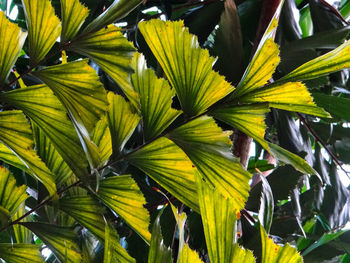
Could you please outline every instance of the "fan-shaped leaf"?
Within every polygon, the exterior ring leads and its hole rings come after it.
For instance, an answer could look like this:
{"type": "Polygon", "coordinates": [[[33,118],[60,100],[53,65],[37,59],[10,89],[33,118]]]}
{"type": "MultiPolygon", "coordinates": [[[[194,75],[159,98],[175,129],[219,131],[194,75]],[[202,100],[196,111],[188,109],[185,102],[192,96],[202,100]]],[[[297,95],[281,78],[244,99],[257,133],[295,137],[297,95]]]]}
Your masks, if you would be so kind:
{"type": "Polygon", "coordinates": [[[142,193],[136,183],[131,177],[130,175],[123,175],[121,176],[117,176],[111,177],[101,180],[98,195],[105,204],[107,205],[129,224],[145,241],[150,242],[151,238],[151,234],[148,230],[150,219],[148,211],[144,207],[146,201],[142,193]]]}
{"type": "Polygon", "coordinates": [[[135,8],[143,1],[141,0],[114,0],[114,1],[109,7],[106,11],[99,16],[93,21],[84,29],[84,33],[97,31],[98,30],[124,17],[135,8]]]}
{"type": "Polygon", "coordinates": [[[20,28],[15,24],[10,22],[2,11],[0,11],[0,39],[1,43],[0,54],[0,87],[5,82],[9,74],[11,69],[15,63],[19,55],[26,38],[27,33],[22,32],[20,28]]]}
{"type": "Polygon", "coordinates": [[[36,263],[44,263],[45,261],[41,254],[39,248],[41,248],[37,245],[31,244],[12,244],[0,243],[0,258],[9,263],[29,263],[27,262],[36,263]]]}
{"type": "Polygon", "coordinates": [[[235,160],[230,151],[231,142],[228,136],[230,132],[224,132],[219,128],[211,117],[203,116],[179,127],[166,136],[174,141],[189,157],[205,180],[212,186],[218,188],[223,195],[227,197],[231,197],[235,204],[234,208],[238,211],[243,208],[249,194],[249,182],[251,175],[243,169],[239,162],[235,160]]]}
{"type": "Polygon", "coordinates": [[[74,232],[72,228],[64,227],[60,227],[53,225],[41,222],[40,223],[34,222],[19,223],[28,228],[45,243],[48,247],[57,257],[60,261],[64,262],[81,263],[81,257],[77,234],[74,232]]]}
{"type": "Polygon", "coordinates": [[[234,88],[221,76],[212,70],[212,66],[216,59],[209,56],[208,50],[200,49],[196,36],[190,34],[187,28],[184,28],[183,21],[172,22],[170,21],[166,22],[159,20],[151,20],[146,22],[140,22],[139,27],[141,32],[150,48],[162,67],[169,81],[176,91],[183,110],[188,116],[194,116],[203,112],[210,106],[230,93],[234,88]]]}
{"type": "Polygon", "coordinates": [[[337,48],[304,64],[288,74],[279,80],[277,82],[297,81],[311,79],[326,75],[333,72],[341,70],[346,68],[350,68],[350,40],[341,45],[337,48]]]}
{"type": "Polygon", "coordinates": [[[155,137],[165,130],[180,113],[180,112],[172,108],[171,109],[172,99],[174,92],[170,87],[166,80],[157,78],[157,77],[153,70],[147,68],[146,62],[144,56],[138,53],[135,53],[133,61],[133,67],[135,71],[131,78],[133,86],[136,92],[138,92],[140,96],[140,103],[144,136],[146,141],[155,137]]]}
{"type": "Polygon", "coordinates": [[[18,156],[26,165],[30,170],[30,174],[43,183],[51,195],[56,195],[56,186],[54,180],[54,176],[51,172],[38,156],[35,152],[33,148],[33,136],[28,122],[24,114],[20,111],[4,111],[0,113],[0,140],[18,156]]]}
{"type": "Polygon", "coordinates": [[[312,98],[305,85],[299,82],[290,82],[283,84],[276,84],[270,85],[255,91],[247,94],[240,98],[241,102],[249,103],[262,102],[269,102],[270,107],[309,114],[322,117],[331,117],[328,113],[321,108],[317,107],[312,98]]]}
{"type": "Polygon", "coordinates": [[[81,4],[79,0],[61,0],[61,6],[62,28],[62,33],[61,31],[62,42],[73,39],[77,34],[80,28],[84,22],[89,13],[89,12],[88,8],[87,8],[81,4]]]}
{"type": "Polygon", "coordinates": [[[136,106],[138,103],[138,96],[132,88],[130,84],[130,74],[132,73],[132,69],[130,65],[133,54],[135,50],[132,44],[124,37],[119,28],[112,25],[95,33],[84,35],[77,40],[73,42],[69,48],[74,51],[90,58],[104,70],[123,90],[128,99],[136,106]]]}
{"type": "MultiPolygon", "coordinates": [[[[32,243],[33,237],[33,236],[32,232],[28,229],[20,225],[16,224],[12,226],[14,227],[13,228],[14,232],[17,243],[32,243]]],[[[26,213],[25,206],[25,204],[23,203],[18,210],[12,217],[12,221],[14,221],[22,216],[26,213]]],[[[26,217],[21,220],[22,222],[26,222],[30,221],[30,217],[26,217]]]]}
{"type": "Polygon", "coordinates": [[[42,60],[50,50],[55,43],[57,39],[61,33],[61,25],[60,20],[56,17],[55,12],[49,0],[21,0],[25,8],[25,13],[28,31],[29,46],[29,50],[28,52],[33,64],[36,64],[42,60]]]}
{"type": "Polygon", "coordinates": [[[127,156],[127,159],[135,166],[143,171],[168,191],[182,202],[196,211],[199,212],[197,191],[195,183],[194,170],[192,163],[188,158],[184,152],[171,141],[169,139],[162,137],[139,150],[127,156]]]}
{"type": "Polygon", "coordinates": [[[1,160],[5,163],[10,164],[10,165],[20,169],[25,172],[30,173],[29,169],[28,168],[17,155],[13,153],[13,151],[7,147],[1,142],[0,143],[0,160],[1,160]]]}
{"type": "Polygon", "coordinates": [[[283,247],[275,244],[272,239],[268,238],[268,237],[262,225],[260,227],[262,246],[262,263],[275,263],[279,262],[288,263],[302,263],[303,261],[302,257],[300,255],[295,248],[291,247],[288,243],[285,245],[283,247]]]}
{"type": "MultiPolygon", "coordinates": [[[[84,156],[84,152],[74,127],[67,116],[66,110],[61,103],[49,88],[45,85],[36,85],[34,86],[18,89],[1,94],[0,96],[4,101],[17,108],[23,110],[26,115],[30,117],[33,122],[44,132],[46,136],[38,134],[37,142],[40,142],[40,137],[44,137],[42,138],[45,147],[48,139],[43,139],[47,136],[54,147],[64,160],[78,177],[81,177],[87,174],[87,168],[88,164],[86,159],[81,157],[84,156]]],[[[47,161],[46,155],[57,155],[51,145],[49,149],[43,148],[39,149],[39,154],[43,159],[47,161]]],[[[59,174],[53,167],[57,160],[57,168],[61,167],[59,155],[49,168],[54,172],[57,177],[59,174]]]]}
{"type": "Polygon", "coordinates": [[[178,263],[199,263],[203,262],[199,257],[197,253],[191,249],[190,248],[187,244],[184,244],[184,245],[178,260],[178,263]]]}
{"type": "Polygon", "coordinates": [[[132,134],[138,123],[140,118],[133,110],[131,106],[122,96],[113,94],[112,92],[109,92],[108,95],[109,108],[107,116],[108,116],[108,122],[112,140],[113,154],[118,155],[123,149],[125,144],[128,140],[132,134]]]}
{"type": "Polygon", "coordinates": [[[96,126],[92,133],[91,138],[93,142],[97,145],[100,150],[101,156],[100,154],[101,161],[103,164],[108,160],[112,153],[112,141],[109,127],[107,119],[107,116],[104,116],[96,125],[96,126]]]}
{"type": "Polygon", "coordinates": [[[253,104],[249,105],[237,106],[222,107],[215,110],[210,113],[217,119],[235,127],[254,139],[262,145],[265,149],[269,149],[267,143],[264,139],[265,132],[266,128],[265,119],[265,115],[269,110],[269,106],[266,102],[261,104],[253,104]]]}

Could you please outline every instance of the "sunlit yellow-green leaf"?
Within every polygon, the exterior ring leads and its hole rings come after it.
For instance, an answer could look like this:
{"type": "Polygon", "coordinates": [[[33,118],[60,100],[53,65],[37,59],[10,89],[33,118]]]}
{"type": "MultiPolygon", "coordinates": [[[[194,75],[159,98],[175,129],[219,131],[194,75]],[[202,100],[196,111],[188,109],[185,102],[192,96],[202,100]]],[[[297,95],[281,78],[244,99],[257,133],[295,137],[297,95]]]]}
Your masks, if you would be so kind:
{"type": "Polygon", "coordinates": [[[299,112],[313,115],[323,117],[330,117],[330,115],[323,109],[319,107],[314,103],[313,99],[307,89],[305,85],[300,82],[288,82],[283,84],[276,84],[270,85],[260,89],[246,94],[242,97],[240,99],[241,102],[249,103],[264,102],[269,102],[269,106],[280,109],[299,112]]]}
{"type": "Polygon", "coordinates": [[[61,0],[61,13],[62,23],[61,42],[65,43],[65,41],[73,39],[77,34],[80,28],[84,22],[89,13],[89,12],[88,8],[82,5],[79,0],[61,0]]]}
{"type": "Polygon", "coordinates": [[[243,208],[249,194],[249,181],[252,175],[244,170],[240,164],[233,156],[230,150],[231,144],[229,137],[230,132],[224,132],[218,127],[213,118],[207,116],[203,116],[181,126],[168,134],[167,137],[176,143],[188,156],[206,181],[212,186],[218,188],[223,195],[227,197],[231,197],[235,205],[234,208],[238,211],[243,208]]]}
{"type": "Polygon", "coordinates": [[[51,195],[56,195],[56,186],[54,180],[54,176],[44,163],[37,155],[33,148],[33,138],[32,131],[26,118],[22,111],[4,111],[0,113],[0,141],[2,142],[9,148],[24,162],[31,172],[29,173],[43,183],[51,195]]]}
{"type": "MultiPolygon", "coordinates": [[[[28,229],[20,225],[16,224],[14,226],[13,224],[13,229],[17,243],[32,243],[33,237],[33,236],[32,232],[28,229]]],[[[22,216],[26,213],[25,206],[24,202],[17,211],[12,217],[11,220],[14,221],[22,216]]],[[[26,217],[21,220],[23,222],[27,222],[31,220],[30,217],[26,217]]]]}
{"type": "Polygon", "coordinates": [[[41,222],[24,222],[26,223],[19,223],[32,231],[39,239],[45,243],[50,250],[54,253],[61,262],[74,263],[81,263],[81,257],[80,250],[78,242],[78,234],[74,232],[73,228],[65,227],[61,227],[54,225],[41,222]]]}
{"type": "Polygon", "coordinates": [[[61,25],[60,21],[55,14],[55,11],[51,5],[51,1],[47,0],[22,0],[24,7],[28,31],[29,49],[28,53],[30,57],[33,64],[36,64],[42,60],[50,50],[55,43],[57,39],[61,33],[61,25]]]}
{"type": "Polygon", "coordinates": [[[97,145],[100,150],[100,155],[101,161],[103,164],[108,160],[112,153],[112,141],[109,127],[108,122],[107,116],[104,116],[101,120],[97,122],[96,126],[92,133],[91,138],[93,142],[97,145]]]}
{"type": "Polygon", "coordinates": [[[130,162],[148,175],[178,199],[186,205],[199,212],[197,189],[195,184],[194,169],[192,163],[183,151],[171,141],[167,138],[161,137],[143,148],[127,156],[127,158],[130,162]]]}
{"type": "Polygon", "coordinates": [[[130,175],[123,175],[119,176],[109,177],[101,181],[99,190],[98,195],[103,202],[107,205],[129,224],[145,241],[150,242],[151,238],[151,235],[148,229],[150,221],[149,213],[145,207],[146,201],[143,195],[135,181],[134,181],[130,175]]]}
{"type": "Polygon", "coordinates": [[[39,250],[40,246],[32,244],[14,244],[0,243],[0,258],[9,263],[29,263],[27,262],[36,263],[44,263],[45,261],[39,250]]]}
{"type": "Polygon", "coordinates": [[[288,243],[284,246],[280,246],[274,243],[273,240],[268,237],[263,227],[264,226],[260,226],[261,239],[262,245],[262,263],[277,263],[281,262],[286,263],[302,263],[303,259],[295,248],[291,247],[288,243]]]}
{"type": "Polygon", "coordinates": [[[132,134],[138,123],[140,119],[137,113],[136,114],[131,106],[122,96],[114,94],[109,91],[108,96],[109,108],[107,113],[110,132],[111,133],[113,152],[114,155],[118,155],[123,149],[125,144],[128,140],[132,134]]]}
{"type": "Polygon", "coordinates": [[[25,172],[29,173],[29,169],[28,168],[16,154],[7,147],[1,142],[0,143],[0,160],[1,160],[5,163],[10,164],[10,165],[20,169],[25,172]]]}
{"type": "Polygon", "coordinates": [[[84,33],[96,31],[128,15],[129,11],[130,12],[139,5],[142,1],[143,0],[114,0],[114,1],[109,7],[106,11],[96,18],[84,29],[84,33]]]}
{"type": "Polygon", "coordinates": [[[132,65],[135,71],[131,78],[132,84],[135,90],[140,96],[140,103],[144,136],[146,141],[155,137],[165,130],[180,113],[180,111],[171,108],[172,98],[174,95],[174,90],[172,90],[166,80],[158,78],[153,70],[147,68],[146,62],[144,56],[138,53],[135,53],[132,65]]]}
{"type": "Polygon", "coordinates": [[[238,106],[234,106],[222,107],[215,110],[210,113],[217,119],[235,127],[254,139],[262,145],[265,149],[269,149],[267,143],[264,139],[265,131],[266,130],[265,117],[266,113],[269,112],[269,105],[266,103],[259,104],[255,104],[238,106]]]}
{"type": "Polygon", "coordinates": [[[311,79],[326,75],[333,72],[341,70],[346,68],[350,68],[350,41],[347,41],[335,49],[325,54],[305,63],[279,80],[278,81],[286,82],[289,81],[297,81],[311,79]]]}
{"type": "Polygon", "coordinates": [[[236,243],[233,247],[232,255],[230,263],[252,263],[256,262],[256,261],[252,252],[252,251],[245,249],[241,247],[237,244],[236,243]]]}
{"type": "Polygon", "coordinates": [[[189,247],[188,244],[184,244],[184,245],[178,260],[178,263],[199,263],[203,262],[199,257],[197,252],[196,252],[189,247]]]}
{"type": "MultiPolygon", "coordinates": [[[[88,163],[86,158],[82,158],[85,154],[73,125],[67,116],[66,110],[58,99],[46,85],[37,85],[19,89],[0,94],[1,99],[12,106],[22,110],[43,131],[59,154],[77,176],[81,177],[87,174],[87,169],[88,163]]],[[[54,149],[50,146],[45,155],[50,153],[56,156],[54,153],[54,149]]],[[[57,171],[51,166],[48,167],[57,175],[57,171]]],[[[57,161],[57,168],[59,168],[61,162],[57,161]]],[[[41,150],[41,155],[42,157],[43,152],[41,150]]]]}
{"type": "Polygon", "coordinates": [[[189,33],[188,28],[184,27],[183,21],[178,21],[174,22],[170,21],[166,22],[159,20],[151,20],[146,22],[140,22],[139,27],[141,32],[150,48],[160,64],[173,88],[175,88],[178,97],[182,108],[185,113],[190,116],[194,116],[204,112],[207,108],[233,91],[234,88],[221,76],[216,72],[211,69],[216,59],[209,56],[209,50],[201,49],[197,40],[197,37],[189,33]]]}
{"type": "Polygon", "coordinates": [[[23,32],[16,24],[10,22],[5,16],[4,12],[0,11],[0,39],[1,43],[0,52],[0,87],[5,82],[9,74],[11,69],[15,63],[19,55],[26,38],[27,33],[23,32]]]}
{"type": "Polygon", "coordinates": [[[69,49],[88,57],[101,67],[122,89],[133,105],[137,106],[138,102],[138,97],[137,95],[131,86],[130,81],[130,74],[132,73],[132,69],[130,65],[133,54],[135,50],[134,46],[123,35],[119,28],[112,25],[97,32],[81,36],[79,39],[73,42],[69,49]]]}

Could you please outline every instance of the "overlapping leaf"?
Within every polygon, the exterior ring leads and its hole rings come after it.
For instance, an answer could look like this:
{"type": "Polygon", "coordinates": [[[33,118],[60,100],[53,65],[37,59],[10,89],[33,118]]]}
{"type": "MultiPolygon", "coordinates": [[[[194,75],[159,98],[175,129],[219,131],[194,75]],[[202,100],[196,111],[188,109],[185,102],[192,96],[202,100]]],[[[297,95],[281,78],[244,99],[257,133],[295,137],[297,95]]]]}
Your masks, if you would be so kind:
{"type": "Polygon", "coordinates": [[[166,80],[158,78],[153,70],[147,68],[146,62],[144,56],[138,53],[135,53],[133,61],[133,67],[135,71],[131,78],[132,84],[135,90],[140,96],[140,103],[144,136],[146,141],[155,137],[167,128],[180,113],[181,112],[171,108],[172,98],[174,95],[174,90],[172,90],[166,80]]]}
{"type": "Polygon", "coordinates": [[[231,258],[231,262],[234,263],[252,263],[256,262],[256,261],[252,252],[252,251],[245,249],[241,247],[237,244],[236,243],[233,247],[233,255],[231,258]]]}
{"type": "Polygon", "coordinates": [[[36,263],[44,263],[45,261],[39,250],[40,246],[32,244],[14,244],[0,243],[0,258],[9,263],[29,263],[27,262],[36,263]]]}
{"type": "Polygon", "coordinates": [[[131,136],[139,121],[140,117],[136,114],[131,106],[122,96],[113,94],[112,92],[109,92],[108,95],[109,108],[107,113],[110,132],[111,134],[113,153],[114,155],[118,155],[123,149],[125,144],[131,136]]]}
{"type": "Polygon", "coordinates": [[[211,113],[215,118],[235,127],[254,139],[262,145],[266,149],[268,149],[268,146],[264,138],[266,128],[265,119],[265,114],[270,111],[267,103],[263,103],[261,104],[256,104],[239,106],[225,107],[219,108],[211,112],[211,113]]]}
{"type": "Polygon", "coordinates": [[[43,183],[51,195],[56,195],[56,186],[54,180],[54,176],[51,172],[38,156],[35,152],[33,148],[32,132],[30,128],[29,124],[25,116],[21,111],[4,111],[0,113],[0,140],[18,156],[26,165],[30,170],[30,174],[36,178],[43,183]]]}
{"type": "Polygon", "coordinates": [[[159,20],[151,20],[139,23],[139,28],[147,43],[163,69],[170,83],[175,89],[182,108],[185,113],[190,116],[194,116],[204,112],[207,108],[233,91],[233,87],[225,81],[224,77],[213,71],[212,66],[216,59],[209,56],[208,50],[200,49],[196,36],[190,34],[187,28],[184,28],[183,21],[172,22],[170,21],[166,22],[159,20]]]}
{"type": "Polygon", "coordinates": [[[62,27],[61,38],[62,42],[73,39],[77,34],[80,28],[84,22],[89,13],[89,12],[88,8],[87,8],[81,4],[79,0],[61,0],[61,9],[62,27]]]}
{"type": "Polygon", "coordinates": [[[270,107],[291,111],[294,111],[313,115],[323,117],[331,117],[328,113],[321,108],[317,107],[312,98],[305,85],[300,82],[289,82],[282,84],[274,84],[247,94],[240,98],[241,102],[249,103],[264,102],[269,102],[270,107]]]}
{"type": "Polygon", "coordinates": [[[262,225],[268,234],[270,231],[271,225],[272,225],[274,209],[274,199],[273,195],[272,190],[267,179],[263,176],[265,175],[260,175],[260,178],[262,182],[262,188],[260,202],[259,215],[258,213],[259,220],[262,225]]]}
{"type": "Polygon", "coordinates": [[[25,8],[25,13],[28,31],[29,49],[28,53],[31,58],[33,64],[36,64],[42,60],[50,50],[55,43],[57,39],[61,33],[61,25],[60,20],[56,17],[55,12],[49,0],[21,0],[25,8]]]}
{"type": "MultiPolygon", "coordinates": [[[[0,95],[3,100],[19,109],[23,110],[26,115],[30,117],[33,122],[42,130],[49,139],[50,143],[52,143],[57,151],[76,175],[80,177],[87,174],[87,168],[88,164],[86,159],[81,157],[84,157],[84,152],[74,127],[67,116],[65,109],[57,98],[49,88],[45,85],[36,85],[7,92],[0,95]]],[[[41,151],[42,156],[49,154],[57,156],[53,158],[60,158],[55,152],[51,145],[47,151],[41,151]]],[[[56,159],[52,164],[59,168],[62,162],[56,159]]],[[[57,172],[50,164],[49,167],[58,176],[57,172]]],[[[43,140],[46,144],[47,139],[43,140]]]]}
{"type": "Polygon", "coordinates": [[[116,176],[107,178],[101,181],[99,190],[98,195],[103,202],[107,205],[129,224],[145,241],[150,242],[151,238],[151,234],[148,230],[150,219],[148,211],[144,207],[146,201],[142,193],[136,183],[130,175],[123,175],[121,176],[116,176]]]}
{"type": "Polygon", "coordinates": [[[231,142],[229,138],[229,133],[222,131],[211,117],[203,116],[181,126],[168,134],[167,137],[174,141],[188,156],[197,168],[203,178],[212,186],[218,188],[223,195],[227,197],[232,197],[234,204],[234,208],[238,211],[243,208],[249,194],[249,182],[251,175],[243,169],[239,162],[233,158],[231,151],[230,153],[231,142]]]}
{"type": "MultiPolygon", "coordinates": [[[[13,224],[13,229],[17,243],[32,243],[33,237],[33,236],[32,232],[28,229],[20,225],[16,224],[14,226],[13,224]]],[[[12,221],[15,221],[26,213],[25,206],[24,202],[17,211],[12,217],[12,221]]],[[[22,222],[26,222],[30,221],[30,217],[26,217],[21,220],[22,222]]]]}
{"type": "Polygon", "coordinates": [[[30,173],[29,169],[28,168],[17,155],[2,143],[0,141],[0,160],[4,161],[3,162],[20,169],[25,172],[30,173]]]}
{"type": "Polygon", "coordinates": [[[5,82],[9,74],[11,69],[15,63],[19,55],[26,38],[27,33],[22,32],[20,28],[15,24],[10,22],[2,11],[0,11],[0,39],[1,43],[0,52],[0,87],[5,82]]]}
{"type": "Polygon", "coordinates": [[[100,155],[101,161],[103,164],[108,160],[112,153],[112,143],[111,135],[108,122],[107,120],[107,116],[104,116],[96,125],[96,126],[92,133],[91,138],[93,142],[97,145],[100,150],[100,155]]]}
{"type": "Polygon", "coordinates": [[[90,58],[104,70],[123,90],[128,99],[136,106],[138,103],[138,97],[130,85],[130,75],[132,71],[130,64],[135,49],[132,44],[125,38],[118,27],[112,25],[102,29],[94,33],[84,35],[77,40],[73,42],[69,48],[74,51],[90,58]]]}
{"type": "Polygon", "coordinates": [[[300,255],[295,248],[291,247],[288,243],[284,246],[280,246],[274,243],[273,240],[268,237],[263,227],[261,225],[260,228],[262,247],[262,263],[275,263],[279,262],[288,263],[302,263],[303,261],[302,257],[300,255]]]}
{"type": "Polygon", "coordinates": [[[194,170],[192,163],[188,158],[184,152],[171,141],[168,139],[163,137],[158,139],[127,157],[128,161],[143,171],[168,191],[182,202],[196,211],[199,212],[197,191],[195,183],[194,170]]]}
{"type": "Polygon", "coordinates": [[[19,223],[28,228],[45,243],[48,247],[57,257],[61,262],[65,262],[80,263],[82,259],[81,257],[80,250],[78,243],[78,239],[77,235],[72,228],[64,227],[59,227],[54,225],[48,224],[41,222],[40,223],[34,222],[19,223]]]}

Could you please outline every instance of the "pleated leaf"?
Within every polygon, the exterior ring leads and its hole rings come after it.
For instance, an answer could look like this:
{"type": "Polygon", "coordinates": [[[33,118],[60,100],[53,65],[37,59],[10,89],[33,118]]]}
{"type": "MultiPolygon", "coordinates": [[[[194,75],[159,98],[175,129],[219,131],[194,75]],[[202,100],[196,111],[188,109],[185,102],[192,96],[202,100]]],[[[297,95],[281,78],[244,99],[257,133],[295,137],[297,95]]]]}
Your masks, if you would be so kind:
{"type": "Polygon", "coordinates": [[[30,57],[33,64],[36,64],[42,60],[50,50],[55,43],[57,39],[61,33],[61,25],[60,21],[56,15],[54,10],[49,0],[22,0],[22,2],[25,8],[24,8],[28,31],[29,49],[28,53],[30,57]]]}
{"type": "Polygon", "coordinates": [[[61,12],[62,26],[61,39],[63,43],[68,40],[72,40],[78,33],[79,30],[87,17],[89,13],[89,12],[88,8],[82,5],[79,0],[61,0],[61,12]]]}
{"type": "Polygon", "coordinates": [[[54,176],[52,173],[37,155],[33,148],[33,139],[32,131],[26,118],[22,111],[4,111],[0,113],[0,140],[18,156],[29,169],[31,171],[30,174],[43,183],[46,188],[51,195],[56,195],[56,186],[54,180],[54,176]]]}
{"type": "Polygon", "coordinates": [[[137,125],[140,119],[137,113],[135,113],[130,103],[127,102],[122,96],[113,94],[112,92],[108,92],[108,98],[109,108],[107,113],[110,132],[111,133],[113,153],[114,155],[118,155],[123,149],[126,143],[131,136],[137,125]]]}
{"type": "Polygon", "coordinates": [[[189,33],[188,28],[184,27],[183,21],[178,21],[174,22],[170,21],[166,22],[159,20],[152,20],[145,22],[141,22],[139,25],[140,30],[150,48],[162,67],[170,83],[175,89],[184,113],[190,116],[194,116],[204,112],[207,108],[233,91],[234,88],[221,76],[216,72],[211,69],[216,59],[209,56],[209,50],[201,49],[197,40],[197,37],[189,33]]]}
{"type": "Polygon", "coordinates": [[[284,246],[280,246],[274,243],[273,240],[268,237],[263,227],[261,225],[260,228],[262,247],[262,263],[275,263],[279,262],[288,263],[302,263],[303,259],[295,248],[291,247],[288,243],[284,246]]]}
{"type": "MultiPolygon", "coordinates": [[[[77,176],[81,177],[87,174],[87,168],[88,164],[87,160],[83,157],[85,154],[73,125],[67,116],[67,112],[59,100],[46,85],[36,85],[34,86],[18,89],[1,94],[0,96],[4,101],[17,108],[23,110],[26,115],[30,117],[33,122],[37,125],[46,136],[40,135],[49,138],[43,140],[45,143],[49,139],[49,140],[62,158],[77,176]]],[[[47,155],[57,156],[52,158],[53,163],[57,161],[56,167],[63,165],[56,153],[52,146],[49,146],[49,149],[44,151],[39,149],[39,154],[41,153],[42,157],[47,155]]],[[[57,175],[57,170],[54,171],[53,166],[48,167],[57,175]]]]}
{"type": "Polygon", "coordinates": [[[96,126],[92,133],[91,138],[93,142],[97,145],[100,151],[100,155],[101,161],[104,164],[108,160],[112,153],[112,142],[108,121],[107,116],[104,116],[101,120],[97,122],[96,126]]]}
{"type": "Polygon", "coordinates": [[[68,262],[76,263],[81,262],[81,258],[80,249],[78,243],[78,239],[77,235],[72,228],[65,227],[61,227],[41,222],[40,223],[34,222],[19,223],[32,231],[35,235],[39,237],[55,255],[61,262],[68,262]]]}
{"type": "Polygon", "coordinates": [[[114,0],[114,1],[109,7],[106,11],[96,18],[84,29],[84,33],[97,31],[98,30],[128,15],[129,11],[130,12],[139,5],[142,1],[143,0],[114,0]]]}
{"type": "Polygon", "coordinates": [[[197,183],[199,191],[199,201],[205,237],[208,250],[209,258],[212,263],[227,262],[231,262],[231,258],[233,255],[233,245],[235,241],[237,213],[240,211],[236,209],[236,205],[232,198],[227,198],[222,195],[218,189],[212,189],[210,185],[203,181],[198,174],[197,183]]]}
{"type": "MultiPolygon", "coordinates": [[[[33,236],[32,232],[28,229],[20,225],[16,224],[14,226],[13,224],[13,229],[17,243],[32,243],[33,237],[33,236]]],[[[12,217],[12,221],[14,221],[22,216],[26,213],[25,206],[24,202],[17,211],[12,217]]],[[[30,221],[30,217],[26,217],[21,220],[22,222],[26,222],[30,221]]]]}
{"type": "Polygon", "coordinates": [[[10,22],[2,11],[0,11],[0,39],[1,43],[0,52],[0,87],[5,82],[9,74],[11,69],[15,63],[19,55],[28,33],[23,32],[16,24],[10,22]]]}
{"type": "Polygon", "coordinates": [[[166,136],[179,146],[186,153],[198,170],[203,178],[212,186],[218,188],[221,193],[227,197],[232,197],[236,210],[242,209],[248,197],[250,188],[248,183],[252,175],[244,170],[240,164],[232,155],[230,150],[231,144],[229,137],[230,132],[224,132],[219,128],[211,117],[203,116],[177,128],[166,136]]]}
{"type": "Polygon", "coordinates": [[[132,164],[144,172],[182,202],[196,211],[199,212],[197,191],[195,183],[194,170],[192,163],[183,151],[171,141],[167,138],[161,137],[143,148],[127,156],[127,160],[132,164]]]}
{"type": "Polygon", "coordinates": [[[317,78],[328,74],[334,72],[347,68],[350,68],[350,41],[347,41],[335,49],[325,54],[305,63],[279,80],[284,82],[291,81],[297,81],[317,78]]]}
{"type": "Polygon", "coordinates": [[[101,181],[99,190],[98,195],[102,201],[121,217],[125,220],[127,224],[131,226],[145,241],[149,243],[151,239],[151,235],[148,229],[150,221],[149,213],[145,207],[146,201],[143,195],[135,181],[134,181],[130,175],[123,175],[121,176],[116,176],[107,178],[101,181]]]}
{"type": "Polygon", "coordinates": [[[323,108],[317,107],[312,98],[305,85],[300,82],[290,82],[282,84],[274,84],[247,94],[240,98],[240,102],[248,103],[265,102],[269,102],[269,106],[276,108],[290,111],[294,111],[317,116],[329,118],[330,116],[323,108]]]}
{"type": "Polygon", "coordinates": [[[234,244],[233,249],[233,255],[230,262],[233,263],[252,263],[256,262],[256,261],[252,252],[252,251],[245,249],[241,247],[237,244],[234,244]]]}
{"type": "Polygon", "coordinates": [[[186,244],[184,244],[184,245],[178,260],[177,262],[180,263],[199,263],[204,262],[199,258],[198,253],[193,250],[186,244]]]}
{"type": "Polygon", "coordinates": [[[30,173],[29,169],[28,168],[17,155],[13,153],[13,151],[0,142],[0,160],[4,161],[3,162],[8,164],[28,173],[30,173]]]}
{"type": "Polygon", "coordinates": [[[101,67],[122,89],[130,101],[136,106],[138,103],[138,96],[132,88],[130,82],[130,74],[132,73],[132,69],[130,65],[133,54],[135,50],[134,46],[123,35],[119,28],[112,25],[102,29],[94,33],[83,35],[70,46],[69,49],[88,57],[101,67]]]}
{"type": "Polygon", "coordinates": [[[44,263],[45,261],[39,250],[40,246],[32,244],[12,244],[0,243],[0,258],[9,263],[29,263],[27,262],[36,263],[44,263]]]}
{"type": "Polygon", "coordinates": [[[144,136],[146,141],[155,137],[165,130],[180,113],[180,111],[171,108],[172,98],[174,95],[174,90],[172,90],[166,80],[158,78],[153,70],[147,68],[146,62],[144,56],[138,53],[135,53],[133,61],[133,67],[135,71],[131,78],[133,87],[140,96],[140,103],[144,136]]]}
{"type": "Polygon", "coordinates": [[[210,113],[217,119],[226,123],[240,130],[249,136],[253,138],[258,142],[266,149],[268,149],[267,143],[264,139],[265,131],[266,130],[265,117],[266,113],[269,112],[269,105],[266,103],[259,104],[255,104],[238,106],[222,107],[215,110],[210,113]]]}

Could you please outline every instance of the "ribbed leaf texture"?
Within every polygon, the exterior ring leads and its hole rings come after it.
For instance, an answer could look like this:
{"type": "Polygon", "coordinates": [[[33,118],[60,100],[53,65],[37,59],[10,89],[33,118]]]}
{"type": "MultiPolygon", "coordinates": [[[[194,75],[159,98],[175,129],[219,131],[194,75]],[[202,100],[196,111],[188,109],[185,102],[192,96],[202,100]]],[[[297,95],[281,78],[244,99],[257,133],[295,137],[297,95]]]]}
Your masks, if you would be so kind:
{"type": "Polygon", "coordinates": [[[36,263],[44,263],[45,261],[39,250],[40,246],[32,244],[14,244],[0,243],[0,258],[9,263],[29,263],[27,262],[36,263]]]}

